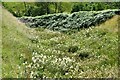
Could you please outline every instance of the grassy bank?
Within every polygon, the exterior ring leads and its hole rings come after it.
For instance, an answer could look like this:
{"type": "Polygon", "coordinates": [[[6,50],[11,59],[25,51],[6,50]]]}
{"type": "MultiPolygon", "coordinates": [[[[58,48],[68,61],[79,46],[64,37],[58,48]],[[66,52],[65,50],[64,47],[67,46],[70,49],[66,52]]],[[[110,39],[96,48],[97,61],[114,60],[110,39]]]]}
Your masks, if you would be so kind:
{"type": "Polygon", "coordinates": [[[104,23],[100,24],[99,26],[87,28],[88,29],[83,29],[75,33],[67,33],[69,34],[59,32],[57,31],[52,31],[47,29],[37,28],[30,28],[26,27],[23,23],[20,22],[7,11],[3,9],[2,20],[2,42],[3,47],[2,50],[2,77],[9,78],[14,77],[12,78],[20,77],[18,78],[25,77],[46,77],[53,78],[57,77],[58,78],[62,77],[67,78],[81,78],[85,77],[90,78],[96,77],[94,78],[103,77],[117,77],[118,75],[117,64],[118,66],[118,29],[117,24],[118,15],[114,16],[112,19],[108,20],[104,23]]]}

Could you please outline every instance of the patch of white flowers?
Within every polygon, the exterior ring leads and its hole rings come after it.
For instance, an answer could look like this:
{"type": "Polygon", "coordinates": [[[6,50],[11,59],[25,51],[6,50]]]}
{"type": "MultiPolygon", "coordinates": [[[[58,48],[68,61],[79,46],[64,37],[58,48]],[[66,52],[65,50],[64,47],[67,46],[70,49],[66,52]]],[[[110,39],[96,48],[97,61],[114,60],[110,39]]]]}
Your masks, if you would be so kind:
{"type": "MultiPolygon", "coordinates": [[[[76,66],[72,66],[73,64],[74,62],[75,64],[75,60],[76,59],[65,56],[62,58],[57,57],[59,56],[52,55],[48,55],[50,56],[42,54],[37,54],[37,52],[33,52],[32,57],[32,62],[25,67],[28,68],[31,70],[30,73],[30,78],[36,78],[36,75],[38,78],[40,72],[41,74],[41,72],[37,70],[39,69],[44,70],[44,68],[52,67],[50,68],[54,70],[53,71],[57,72],[55,71],[61,69],[63,70],[63,71],[68,69],[70,66],[72,68],[76,66]]],[[[59,73],[55,73],[56,75],[59,73]]],[[[45,76],[44,73],[43,76],[45,76]]]]}

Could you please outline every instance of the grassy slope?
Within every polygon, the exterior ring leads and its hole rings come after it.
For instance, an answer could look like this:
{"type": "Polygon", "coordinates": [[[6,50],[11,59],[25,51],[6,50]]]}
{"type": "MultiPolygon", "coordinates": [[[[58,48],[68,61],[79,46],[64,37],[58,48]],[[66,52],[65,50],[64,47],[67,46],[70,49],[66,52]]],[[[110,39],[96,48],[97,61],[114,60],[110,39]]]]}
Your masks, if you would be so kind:
{"type": "MultiPolygon", "coordinates": [[[[40,66],[44,66],[44,71],[39,71],[37,72],[42,74],[42,76],[53,77],[61,77],[59,76],[66,77],[117,77],[117,51],[118,43],[117,45],[118,39],[117,32],[117,17],[119,16],[116,16],[110,20],[109,20],[103,24],[94,28],[90,28],[88,29],[82,30],[79,32],[71,34],[70,35],[52,31],[44,29],[36,29],[36,31],[33,30],[35,29],[27,29],[25,25],[21,23],[7,11],[3,9],[3,11],[2,18],[3,16],[2,25],[2,30],[3,50],[2,54],[3,64],[2,68],[3,72],[3,77],[25,77],[29,75],[24,75],[24,72],[25,68],[22,64],[26,62],[27,59],[28,65],[31,60],[31,57],[35,57],[33,56],[35,55],[32,56],[33,50],[39,54],[36,55],[44,55],[39,58],[47,63],[40,66]],[[61,61],[55,62],[56,59],[62,59],[65,58],[70,59],[71,62],[65,63],[66,66],[59,65],[57,64],[61,63],[61,61]],[[87,53],[91,56],[90,58],[86,57],[84,60],[80,59],[78,55],[83,52],[83,53],[87,53]],[[78,50],[74,53],[68,52],[68,49],[73,45],[78,47],[78,50]],[[66,68],[68,70],[67,75],[65,72],[64,74],[66,68]],[[70,67],[66,65],[70,65],[74,68],[70,68],[70,67]],[[57,70],[58,65],[59,66],[59,67],[57,70]],[[44,57],[47,56],[47,58],[44,57]],[[54,56],[53,57],[53,58],[50,57],[54,56]]],[[[38,62],[34,63],[37,64],[37,63],[38,62]]]]}
{"type": "MultiPolygon", "coordinates": [[[[70,34],[70,35],[65,34],[56,32],[48,32],[48,30],[38,31],[38,41],[37,45],[39,49],[38,51],[36,47],[36,49],[37,55],[34,55],[32,56],[37,60],[36,56],[41,60],[45,60],[45,62],[43,62],[43,66],[40,66],[45,68],[43,72],[39,71],[36,73],[41,74],[39,73],[44,74],[41,76],[54,77],[80,77],[78,78],[85,77],[117,77],[117,66],[118,60],[117,56],[118,52],[118,33],[117,22],[118,16],[116,16],[111,19],[100,25],[95,27],[83,30],[82,30],[79,32],[70,34]],[[69,52],[68,51],[71,46],[77,46],[78,48],[78,49],[75,53],[69,52]],[[86,58],[82,60],[78,55],[82,53],[86,53],[91,57],[86,57],[86,58]],[[54,63],[56,62],[55,58],[57,58],[58,63],[54,63]],[[67,63],[63,58],[64,58],[69,61],[67,63]],[[63,65],[61,62],[65,63],[63,67],[63,65]],[[71,67],[68,65],[70,65],[74,68],[69,68],[71,67]],[[63,61],[58,61],[61,59],[63,61]],[[57,68],[58,66],[59,64],[59,68],[57,68]],[[50,57],[54,56],[53,57],[53,58],[50,57]],[[69,58],[70,59],[70,63],[69,60],[69,58]],[[52,65],[52,69],[51,67],[52,65]],[[45,58],[46,57],[48,58],[45,58]],[[48,60],[50,61],[47,61],[48,60]],[[44,64],[45,63],[47,64],[44,64]]],[[[37,62],[33,64],[40,64],[40,62],[38,60],[37,62]]],[[[39,66],[37,69],[41,69],[39,66]]],[[[34,63],[34,60],[33,61],[34,63]]]]}
{"type": "MultiPolygon", "coordinates": [[[[2,28],[0,27],[0,62],[2,62],[1,55],[2,57],[2,28]]],[[[2,19],[2,11],[1,2],[0,5],[0,26],[3,26],[2,25],[2,21],[1,23],[2,19]]],[[[2,63],[0,63],[0,77],[2,77],[2,63]]]]}
{"type": "Polygon", "coordinates": [[[19,74],[23,71],[24,67],[22,66],[21,66],[21,62],[22,64],[24,60],[23,59],[23,57],[20,61],[21,54],[22,55],[25,57],[24,59],[31,59],[29,58],[31,53],[30,51],[32,50],[29,48],[28,49],[28,44],[30,44],[30,42],[28,38],[32,36],[32,31],[31,29],[31,33],[29,29],[25,27],[25,25],[21,23],[11,14],[7,11],[4,9],[2,9],[2,42],[3,40],[2,45],[3,45],[2,52],[2,58],[3,62],[1,63],[3,63],[2,68],[3,66],[2,72],[3,70],[3,75],[1,76],[6,77],[18,77],[18,73],[19,75],[19,77],[23,77],[25,75],[23,74],[19,74]],[[21,67],[19,70],[18,66],[20,66],[21,67]]]}

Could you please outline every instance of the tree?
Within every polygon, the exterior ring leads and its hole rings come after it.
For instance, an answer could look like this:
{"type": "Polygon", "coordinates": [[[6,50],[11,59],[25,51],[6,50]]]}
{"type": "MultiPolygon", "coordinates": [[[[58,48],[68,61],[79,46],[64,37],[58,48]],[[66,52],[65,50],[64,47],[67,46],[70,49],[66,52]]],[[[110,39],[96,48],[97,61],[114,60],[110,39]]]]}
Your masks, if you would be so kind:
{"type": "Polygon", "coordinates": [[[79,6],[78,5],[74,5],[72,9],[71,13],[80,11],[79,8],[79,6]]]}
{"type": "Polygon", "coordinates": [[[55,7],[55,13],[57,13],[58,5],[58,3],[56,2],[53,3],[55,7]]]}
{"type": "Polygon", "coordinates": [[[49,14],[50,12],[50,7],[49,9],[50,2],[35,2],[35,5],[40,8],[38,9],[42,9],[39,11],[43,10],[41,11],[45,11],[46,14],[49,14]]]}

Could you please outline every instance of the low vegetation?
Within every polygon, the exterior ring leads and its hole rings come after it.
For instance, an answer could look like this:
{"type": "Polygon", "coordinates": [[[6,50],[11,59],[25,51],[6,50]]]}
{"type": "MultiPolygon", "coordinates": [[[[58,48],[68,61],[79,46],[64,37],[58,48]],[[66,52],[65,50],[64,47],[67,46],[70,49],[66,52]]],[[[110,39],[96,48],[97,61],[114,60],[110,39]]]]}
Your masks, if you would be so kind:
{"type": "Polygon", "coordinates": [[[78,31],[83,28],[87,28],[91,26],[96,26],[102,23],[111,18],[115,15],[119,13],[117,12],[120,12],[120,10],[116,9],[111,10],[97,11],[83,11],[77,12],[70,14],[61,13],[59,14],[54,14],[41,16],[33,17],[24,17],[20,18],[21,21],[25,23],[32,28],[33,27],[47,28],[47,29],[59,31],[63,32],[67,32],[73,30],[71,31],[75,30],[79,30],[78,31]]]}
{"type": "Polygon", "coordinates": [[[24,73],[25,69],[25,66],[21,65],[26,61],[30,61],[31,59],[31,55],[32,49],[30,48],[33,48],[29,46],[31,43],[29,39],[27,38],[29,37],[33,36],[32,35],[31,31],[29,31],[29,28],[25,27],[25,25],[20,22],[7,11],[4,9],[2,9],[2,13],[5,13],[3,14],[2,15],[2,77],[5,78],[22,78],[26,77],[24,73]],[[20,56],[24,56],[24,58],[22,57],[20,56]],[[29,34],[30,32],[31,34],[29,34]]]}
{"type": "Polygon", "coordinates": [[[58,31],[53,31],[48,29],[40,28],[29,28],[19,21],[14,17],[7,11],[3,8],[2,21],[2,43],[3,47],[2,48],[2,77],[5,78],[99,78],[103,77],[110,78],[114,78],[118,77],[118,29],[117,25],[118,15],[114,15],[113,19],[108,20],[105,22],[96,27],[92,26],[88,28],[81,29],[81,30],[74,33],[68,33],[70,32],[62,33],[58,31]]]}
{"type": "Polygon", "coordinates": [[[117,24],[117,17],[119,16],[114,16],[112,19],[98,26],[92,28],[84,29],[79,32],[74,33],[70,34],[66,34],[58,32],[50,31],[45,29],[45,30],[38,32],[38,38],[39,40],[37,44],[35,45],[39,48],[37,49],[35,49],[32,55],[32,62],[27,64],[26,65],[27,68],[31,70],[31,72],[30,76],[35,78],[39,77],[56,78],[61,78],[59,77],[66,78],[82,78],[84,77],[89,78],[104,77],[108,78],[113,77],[117,77],[118,75],[118,50],[117,51],[118,47],[117,24]],[[115,24],[110,24],[111,22],[115,24]]]}

